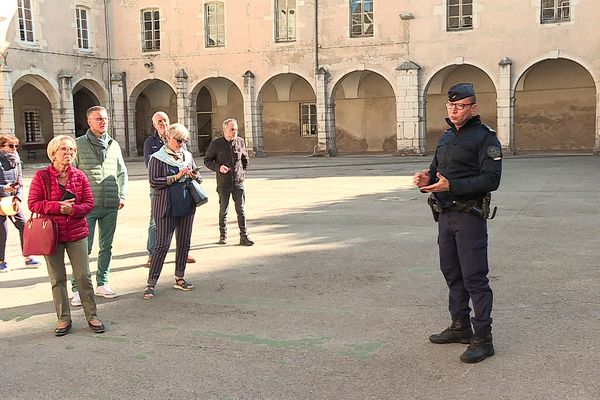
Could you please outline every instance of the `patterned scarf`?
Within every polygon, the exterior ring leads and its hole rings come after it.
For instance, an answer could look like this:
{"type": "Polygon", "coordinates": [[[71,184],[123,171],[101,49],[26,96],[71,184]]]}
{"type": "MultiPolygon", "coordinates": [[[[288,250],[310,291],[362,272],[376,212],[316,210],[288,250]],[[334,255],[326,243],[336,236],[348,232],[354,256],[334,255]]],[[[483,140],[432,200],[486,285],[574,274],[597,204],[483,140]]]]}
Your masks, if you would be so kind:
{"type": "Polygon", "coordinates": [[[86,136],[93,148],[102,163],[106,159],[108,146],[110,145],[111,138],[107,133],[103,134],[100,138],[96,137],[90,130],[87,130],[86,136]]]}

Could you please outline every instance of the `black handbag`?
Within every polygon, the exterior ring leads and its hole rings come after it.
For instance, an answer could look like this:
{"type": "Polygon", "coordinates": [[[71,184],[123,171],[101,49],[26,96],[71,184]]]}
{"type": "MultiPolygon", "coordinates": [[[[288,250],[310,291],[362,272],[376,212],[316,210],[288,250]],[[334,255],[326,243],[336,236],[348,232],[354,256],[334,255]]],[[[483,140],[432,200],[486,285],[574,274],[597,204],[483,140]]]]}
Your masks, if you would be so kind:
{"type": "Polygon", "coordinates": [[[195,180],[190,179],[187,183],[186,187],[191,196],[192,200],[196,207],[208,203],[208,197],[206,193],[200,184],[195,180]]]}

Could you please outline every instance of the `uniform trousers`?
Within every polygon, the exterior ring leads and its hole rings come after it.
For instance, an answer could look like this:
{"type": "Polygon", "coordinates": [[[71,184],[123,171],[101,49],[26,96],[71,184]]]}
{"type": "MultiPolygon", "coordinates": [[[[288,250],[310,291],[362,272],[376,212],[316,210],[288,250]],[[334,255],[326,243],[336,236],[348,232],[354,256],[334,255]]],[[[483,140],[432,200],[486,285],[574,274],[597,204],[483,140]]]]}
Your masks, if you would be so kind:
{"type": "Polygon", "coordinates": [[[246,237],[247,235],[246,221],[244,208],[245,202],[245,192],[243,187],[235,187],[231,188],[217,187],[217,191],[219,195],[219,228],[221,237],[227,237],[227,217],[230,197],[233,197],[237,218],[238,225],[241,237],[246,237]]]}
{"type": "MultiPolygon", "coordinates": [[[[5,259],[6,244],[7,240],[8,228],[7,220],[9,217],[4,216],[0,216],[0,261],[4,261],[5,259]]],[[[19,232],[20,238],[21,250],[23,246],[23,233],[25,221],[25,218],[21,210],[17,214],[10,218],[12,222],[19,232]]]]}
{"type": "Polygon", "coordinates": [[[154,286],[156,285],[163,267],[164,262],[172,240],[173,234],[175,232],[176,244],[175,276],[182,278],[184,277],[188,255],[190,247],[192,230],[195,212],[195,208],[193,208],[191,213],[180,217],[155,217],[156,229],[156,241],[151,263],[147,284],[154,286]]]}
{"type": "Polygon", "coordinates": [[[487,336],[491,331],[493,294],[487,277],[488,271],[487,244],[488,245],[487,220],[466,212],[453,211],[440,213],[438,224],[439,235],[438,240],[441,271],[445,278],[449,291],[449,311],[453,320],[469,321],[470,314],[469,299],[472,303],[474,315],[471,321],[476,335],[487,336]]]}
{"type": "Polygon", "coordinates": [[[73,272],[73,276],[76,281],[79,288],[81,300],[85,316],[88,321],[97,315],[94,291],[90,275],[88,254],[87,237],[76,241],[63,243],[57,243],[56,251],[54,255],[48,256],[44,256],[46,261],[48,273],[50,278],[54,303],[57,315],[59,321],[66,322],[71,320],[68,292],[67,291],[67,277],[65,265],[65,250],[69,258],[73,272]]]}

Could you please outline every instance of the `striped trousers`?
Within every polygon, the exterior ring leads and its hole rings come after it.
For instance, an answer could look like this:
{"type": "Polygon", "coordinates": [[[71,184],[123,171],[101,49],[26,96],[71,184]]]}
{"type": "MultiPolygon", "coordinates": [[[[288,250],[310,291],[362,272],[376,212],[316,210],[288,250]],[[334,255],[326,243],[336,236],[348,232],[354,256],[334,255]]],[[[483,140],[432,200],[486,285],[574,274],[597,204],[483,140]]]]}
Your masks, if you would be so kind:
{"type": "Polygon", "coordinates": [[[184,277],[186,266],[186,262],[190,247],[192,230],[195,212],[195,208],[192,213],[181,217],[155,217],[156,229],[156,239],[154,251],[152,258],[147,284],[154,286],[156,285],[163,267],[164,262],[172,240],[173,234],[175,232],[176,244],[176,259],[175,276],[180,278],[184,277]]]}

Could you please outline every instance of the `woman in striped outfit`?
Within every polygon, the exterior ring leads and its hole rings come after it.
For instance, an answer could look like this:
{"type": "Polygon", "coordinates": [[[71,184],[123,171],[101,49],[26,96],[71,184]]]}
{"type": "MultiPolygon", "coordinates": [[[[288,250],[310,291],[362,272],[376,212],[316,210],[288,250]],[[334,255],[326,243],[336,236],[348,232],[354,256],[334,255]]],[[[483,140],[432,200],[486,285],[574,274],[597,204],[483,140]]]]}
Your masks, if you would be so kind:
{"type": "Polygon", "coordinates": [[[190,247],[193,221],[195,213],[195,206],[185,187],[188,180],[193,179],[200,183],[202,179],[190,152],[183,148],[189,139],[189,132],[184,125],[176,123],[169,126],[167,133],[167,140],[165,145],[151,156],[148,165],[148,170],[150,185],[155,191],[152,201],[151,211],[156,223],[156,246],[151,262],[147,284],[144,294],[144,299],[153,299],[155,295],[155,287],[159,278],[174,232],[176,235],[176,263],[174,288],[185,291],[193,290],[193,285],[184,279],[187,258],[190,247]]]}

